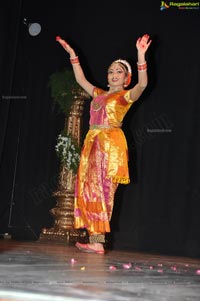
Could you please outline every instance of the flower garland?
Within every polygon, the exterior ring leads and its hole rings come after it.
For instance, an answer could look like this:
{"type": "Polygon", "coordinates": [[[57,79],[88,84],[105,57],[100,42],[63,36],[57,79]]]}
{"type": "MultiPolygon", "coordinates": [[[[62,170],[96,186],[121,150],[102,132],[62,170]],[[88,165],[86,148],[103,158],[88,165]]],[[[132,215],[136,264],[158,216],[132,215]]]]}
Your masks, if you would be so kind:
{"type": "Polygon", "coordinates": [[[57,138],[57,143],[55,147],[56,152],[62,163],[62,164],[66,165],[67,169],[69,170],[73,170],[73,171],[75,174],[77,170],[79,165],[80,157],[80,149],[76,142],[70,134],[66,134],[64,131],[63,133],[59,134],[57,138]]]}

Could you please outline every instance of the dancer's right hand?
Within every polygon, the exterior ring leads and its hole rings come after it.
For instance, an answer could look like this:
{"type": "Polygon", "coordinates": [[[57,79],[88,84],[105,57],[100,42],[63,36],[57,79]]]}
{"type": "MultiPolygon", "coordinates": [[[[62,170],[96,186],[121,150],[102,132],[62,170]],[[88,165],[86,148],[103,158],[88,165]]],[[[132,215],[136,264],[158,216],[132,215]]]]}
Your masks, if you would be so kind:
{"type": "Polygon", "coordinates": [[[56,41],[59,42],[62,47],[69,53],[70,57],[74,57],[75,55],[75,53],[72,47],[63,39],[59,36],[56,36],[56,41]]]}

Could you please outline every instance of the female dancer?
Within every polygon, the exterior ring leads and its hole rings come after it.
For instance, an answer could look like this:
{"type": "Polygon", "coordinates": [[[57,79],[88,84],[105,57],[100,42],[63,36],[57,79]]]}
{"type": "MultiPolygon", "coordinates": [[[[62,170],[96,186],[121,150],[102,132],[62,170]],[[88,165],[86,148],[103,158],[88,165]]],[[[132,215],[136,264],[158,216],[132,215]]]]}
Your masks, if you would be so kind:
{"type": "Polygon", "coordinates": [[[137,40],[136,44],[138,60],[137,64],[138,72],[138,82],[133,88],[128,89],[131,79],[132,72],[130,64],[125,59],[118,59],[111,63],[108,69],[107,78],[109,87],[107,91],[100,88],[96,87],[86,79],[78,58],[73,48],[64,40],[58,36],[56,39],[69,54],[75,77],[77,82],[92,98],[90,109],[90,127],[83,144],[79,168],[77,174],[75,190],[74,217],[74,228],[86,228],[89,234],[89,243],[85,244],[77,242],[76,246],[80,251],[104,254],[105,233],[110,231],[110,221],[113,209],[114,197],[118,184],[128,184],[130,181],[128,167],[127,144],[125,136],[121,128],[122,122],[125,115],[133,103],[139,98],[146,87],[148,82],[147,71],[147,64],[145,58],[145,54],[151,42],[149,35],[145,34],[137,40]]]}

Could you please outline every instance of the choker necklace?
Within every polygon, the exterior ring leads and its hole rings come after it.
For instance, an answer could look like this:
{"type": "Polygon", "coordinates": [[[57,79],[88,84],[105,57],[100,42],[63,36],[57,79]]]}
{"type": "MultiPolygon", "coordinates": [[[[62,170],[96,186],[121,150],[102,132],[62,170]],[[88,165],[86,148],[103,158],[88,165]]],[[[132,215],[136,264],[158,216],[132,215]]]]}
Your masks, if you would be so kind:
{"type": "Polygon", "coordinates": [[[121,90],[116,90],[106,92],[109,94],[115,93],[123,91],[123,89],[119,89],[121,90]]]}

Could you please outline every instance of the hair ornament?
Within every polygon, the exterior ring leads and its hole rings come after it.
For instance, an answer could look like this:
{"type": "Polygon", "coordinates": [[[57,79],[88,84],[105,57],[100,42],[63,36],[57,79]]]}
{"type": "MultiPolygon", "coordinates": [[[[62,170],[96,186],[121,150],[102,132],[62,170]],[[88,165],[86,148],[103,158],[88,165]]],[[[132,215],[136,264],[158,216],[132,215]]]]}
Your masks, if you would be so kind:
{"type": "Polygon", "coordinates": [[[132,73],[131,65],[125,60],[123,59],[118,59],[113,62],[114,63],[120,63],[126,66],[128,70],[128,71],[131,75],[132,73]]]}

